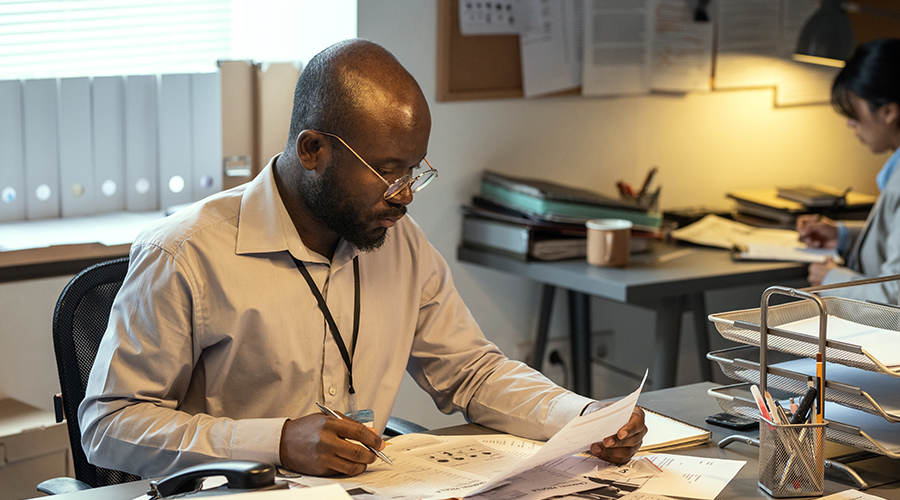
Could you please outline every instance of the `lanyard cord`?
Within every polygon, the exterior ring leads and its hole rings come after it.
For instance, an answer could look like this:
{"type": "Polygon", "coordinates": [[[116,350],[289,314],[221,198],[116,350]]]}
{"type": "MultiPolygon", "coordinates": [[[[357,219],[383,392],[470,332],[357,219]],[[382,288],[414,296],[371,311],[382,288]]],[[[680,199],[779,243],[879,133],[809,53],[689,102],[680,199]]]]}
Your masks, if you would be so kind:
{"type": "Polygon", "coordinates": [[[354,284],[354,311],[352,340],[350,353],[347,349],[323,296],[302,261],[292,257],[296,266],[305,279],[313,294],[316,298],[319,306],[330,328],[331,333],[349,373],[349,394],[355,394],[353,382],[352,359],[356,349],[359,327],[360,305],[360,285],[358,256],[353,258],[354,284]]]}

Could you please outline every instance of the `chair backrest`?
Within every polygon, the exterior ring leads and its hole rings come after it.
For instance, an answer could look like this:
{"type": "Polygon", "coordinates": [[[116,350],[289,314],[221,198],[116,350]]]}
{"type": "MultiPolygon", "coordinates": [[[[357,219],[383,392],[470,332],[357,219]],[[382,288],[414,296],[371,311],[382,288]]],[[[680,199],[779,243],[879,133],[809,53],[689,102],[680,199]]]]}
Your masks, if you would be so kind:
{"type": "Polygon", "coordinates": [[[106,329],[113,301],[127,273],[128,261],[127,257],[96,264],[82,271],[71,280],[61,294],[55,309],[53,321],[53,336],[64,409],[73,457],[76,478],[94,487],[103,486],[138,480],[138,476],[119,471],[97,467],[89,463],[81,445],[81,432],[77,416],[79,406],[84,398],[88,378],[102,338],[106,329]]]}

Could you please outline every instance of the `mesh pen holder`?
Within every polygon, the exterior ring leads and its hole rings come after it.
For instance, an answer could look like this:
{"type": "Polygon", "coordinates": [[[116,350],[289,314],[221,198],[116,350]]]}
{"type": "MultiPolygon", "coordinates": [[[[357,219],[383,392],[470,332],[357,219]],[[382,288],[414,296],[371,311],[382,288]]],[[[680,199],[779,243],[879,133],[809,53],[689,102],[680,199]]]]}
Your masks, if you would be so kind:
{"type": "Polygon", "coordinates": [[[758,481],[759,486],[771,496],[777,498],[820,496],[824,493],[824,436],[825,424],[813,424],[777,425],[764,418],[760,418],[760,442],[758,481]]]}

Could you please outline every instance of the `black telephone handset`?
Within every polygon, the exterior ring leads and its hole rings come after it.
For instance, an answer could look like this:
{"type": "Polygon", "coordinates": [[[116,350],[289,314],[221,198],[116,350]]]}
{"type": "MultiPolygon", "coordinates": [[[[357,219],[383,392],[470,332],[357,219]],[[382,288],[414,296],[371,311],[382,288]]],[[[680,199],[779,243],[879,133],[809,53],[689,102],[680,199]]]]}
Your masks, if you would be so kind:
{"type": "Polygon", "coordinates": [[[231,460],[201,464],[190,467],[159,480],[151,481],[149,490],[147,494],[153,499],[161,499],[198,491],[204,479],[215,476],[224,476],[227,480],[227,486],[198,492],[197,495],[211,495],[247,491],[277,489],[288,489],[287,483],[275,484],[276,468],[271,464],[253,461],[231,460]]]}

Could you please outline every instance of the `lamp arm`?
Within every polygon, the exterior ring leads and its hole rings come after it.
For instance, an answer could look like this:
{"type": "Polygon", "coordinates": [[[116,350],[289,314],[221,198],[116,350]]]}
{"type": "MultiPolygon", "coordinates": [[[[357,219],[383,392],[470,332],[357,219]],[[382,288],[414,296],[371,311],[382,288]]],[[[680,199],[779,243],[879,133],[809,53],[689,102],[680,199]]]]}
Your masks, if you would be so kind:
{"type": "Polygon", "coordinates": [[[841,5],[845,11],[855,13],[865,14],[896,19],[900,19],[900,12],[881,8],[862,5],[854,2],[843,2],[841,5]]]}

